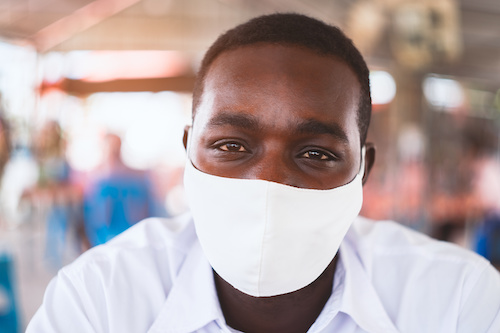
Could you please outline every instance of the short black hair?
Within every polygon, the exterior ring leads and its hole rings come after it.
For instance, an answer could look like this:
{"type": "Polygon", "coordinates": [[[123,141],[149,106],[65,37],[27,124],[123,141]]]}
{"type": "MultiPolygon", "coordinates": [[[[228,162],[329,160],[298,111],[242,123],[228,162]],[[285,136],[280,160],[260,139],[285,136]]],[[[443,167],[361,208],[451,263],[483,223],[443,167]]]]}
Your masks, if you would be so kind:
{"type": "Polygon", "coordinates": [[[354,72],[361,86],[361,94],[358,107],[357,121],[360,133],[361,145],[365,143],[368,128],[370,122],[372,106],[371,102],[369,78],[369,70],[361,54],[353,44],[352,40],[347,37],[338,27],[332,26],[313,18],[304,15],[292,13],[278,13],[254,18],[230,30],[219,36],[206,53],[202,61],[201,66],[196,78],[193,94],[193,104],[192,108],[193,118],[200,103],[203,92],[205,78],[210,66],[218,56],[224,52],[253,44],[264,43],[304,47],[320,54],[336,57],[345,62],[354,72]]]}

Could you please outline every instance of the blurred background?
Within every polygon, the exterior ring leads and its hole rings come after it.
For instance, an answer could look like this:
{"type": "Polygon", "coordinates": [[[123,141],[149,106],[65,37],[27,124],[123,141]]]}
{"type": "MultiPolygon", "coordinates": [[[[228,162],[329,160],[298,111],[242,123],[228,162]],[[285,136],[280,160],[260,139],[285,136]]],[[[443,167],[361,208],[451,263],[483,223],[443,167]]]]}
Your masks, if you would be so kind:
{"type": "Polygon", "coordinates": [[[279,11],[304,13],[341,27],[353,39],[370,66],[374,109],[369,139],[377,144],[377,162],[366,188],[362,214],[373,219],[392,219],[436,238],[451,241],[476,251],[499,265],[500,257],[500,2],[496,0],[91,0],[0,0],[0,332],[21,332],[42,301],[44,289],[57,270],[91,247],[103,243],[146,216],[174,216],[186,211],[181,181],[185,156],[181,140],[184,126],[190,123],[191,92],[195,74],[204,52],[220,33],[254,16],[279,11]]]}

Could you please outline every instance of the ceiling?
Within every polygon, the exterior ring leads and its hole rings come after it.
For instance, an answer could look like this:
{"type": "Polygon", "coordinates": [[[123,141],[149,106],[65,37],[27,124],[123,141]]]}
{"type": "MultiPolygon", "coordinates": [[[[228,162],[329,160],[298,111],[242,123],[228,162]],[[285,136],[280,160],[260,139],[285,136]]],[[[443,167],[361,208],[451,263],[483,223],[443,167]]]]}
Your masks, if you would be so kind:
{"type": "Polygon", "coordinates": [[[379,12],[385,23],[376,36],[370,34],[377,29],[371,29],[368,22],[360,37],[353,38],[356,44],[362,43],[363,34],[370,45],[364,52],[370,64],[394,64],[394,52],[390,51],[396,29],[387,23],[394,19],[393,6],[404,4],[439,3],[445,1],[456,1],[458,10],[456,35],[461,47],[456,59],[439,59],[426,66],[426,71],[465,77],[496,89],[500,88],[500,0],[494,0],[330,0],[99,0],[0,0],[0,38],[13,42],[26,42],[34,45],[39,52],[77,50],[75,49],[120,50],[143,49],[178,50],[200,55],[221,32],[241,22],[257,15],[279,11],[299,12],[311,15],[346,29],[350,35],[354,6],[369,4],[379,12]]]}

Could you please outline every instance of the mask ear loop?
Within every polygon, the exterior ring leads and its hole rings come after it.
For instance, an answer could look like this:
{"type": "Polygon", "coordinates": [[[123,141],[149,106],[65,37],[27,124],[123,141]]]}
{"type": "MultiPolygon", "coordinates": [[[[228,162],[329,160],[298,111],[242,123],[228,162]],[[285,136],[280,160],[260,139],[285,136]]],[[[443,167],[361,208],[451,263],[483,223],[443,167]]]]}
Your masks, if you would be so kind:
{"type": "Polygon", "coordinates": [[[191,146],[192,132],[192,127],[189,127],[187,137],[186,148],[186,152],[187,158],[189,161],[191,160],[190,155],[191,146]]]}
{"type": "Polygon", "coordinates": [[[192,128],[191,126],[188,130],[186,146],[186,168],[192,168],[196,169],[196,168],[193,163],[191,158],[192,140],[192,128]]]}
{"type": "Polygon", "coordinates": [[[361,150],[361,158],[360,169],[358,173],[358,175],[362,178],[364,177],[365,169],[365,162],[366,146],[363,146],[361,150]]]}

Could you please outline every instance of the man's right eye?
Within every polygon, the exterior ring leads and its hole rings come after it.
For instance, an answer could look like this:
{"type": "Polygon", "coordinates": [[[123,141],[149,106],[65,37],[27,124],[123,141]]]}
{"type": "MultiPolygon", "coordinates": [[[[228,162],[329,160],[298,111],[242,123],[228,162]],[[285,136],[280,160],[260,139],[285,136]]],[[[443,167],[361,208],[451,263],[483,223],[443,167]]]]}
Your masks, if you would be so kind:
{"type": "Polygon", "coordinates": [[[225,143],[219,146],[218,148],[223,151],[234,152],[248,152],[246,148],[242,145],[238,143],[234,142],[228,142],[230,143],[225,143]]]}

